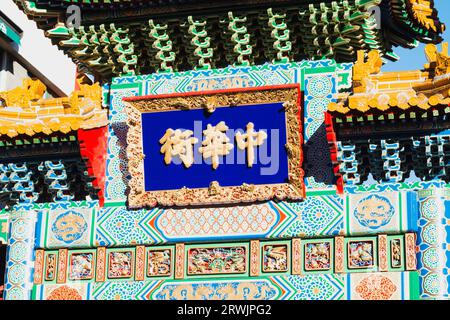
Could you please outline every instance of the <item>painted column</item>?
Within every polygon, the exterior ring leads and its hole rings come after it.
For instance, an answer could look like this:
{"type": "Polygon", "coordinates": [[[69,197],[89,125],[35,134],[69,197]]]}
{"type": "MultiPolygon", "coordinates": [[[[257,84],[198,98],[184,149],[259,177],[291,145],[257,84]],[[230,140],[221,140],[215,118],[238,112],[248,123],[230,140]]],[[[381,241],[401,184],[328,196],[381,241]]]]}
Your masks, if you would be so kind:
{"type": "Polygon", "coordinates": [[[31,297],[31,292],[33,287],[34,251],[34,244],[36,220],[37,215],[35,211],[21,210],[11,212],[10,218],[7,259],[4,298],[7,300],[29,300],[31,297]]]}
{"type": "Polygon", "coordinates": [[[418,268],[420,284],[420,298],[425,299],[443,299],[448,297],[448,288],[446,260],[446,255],[449,251],[446,239],[446,225],[450,225],[450,210],[446,208],[450,200],[450,190],[433,188],[418,191],[419,205],[420,215],[418,224],[419,226],[417,243],[419,247],[418,258],[418,268]]]}

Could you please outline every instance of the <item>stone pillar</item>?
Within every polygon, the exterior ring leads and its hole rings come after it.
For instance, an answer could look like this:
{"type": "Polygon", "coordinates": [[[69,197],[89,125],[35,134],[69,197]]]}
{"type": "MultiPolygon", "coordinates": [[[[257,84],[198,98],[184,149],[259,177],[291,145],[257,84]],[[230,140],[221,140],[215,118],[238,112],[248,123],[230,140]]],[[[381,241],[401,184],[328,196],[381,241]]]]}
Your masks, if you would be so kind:
{"type": "Polygon", "coordinates": [[[11,212],[9,223],[9,230],[7,258],[4,296],[5,300],[29,300],[31,297],[31,293],[33,286],[34,253],[35,231],[37,215],[35,211],[27,210],[20,210],[11,212]]]}
{"type": "Polygon", "coordinates": [[[421,299],[444,299],[448,297],[448,284],[446,272],[446,255],[449,245],[446,240],[446,225],[450,225],[450,220],[448,216],[450,212],[446,212],[446,202],[450,202],[450,190],[439,188],[432,188],[418,191],[419,205],[420,214],[418,224],[418,232],[417,243],[419,251],[417,256],[421,299]]]}

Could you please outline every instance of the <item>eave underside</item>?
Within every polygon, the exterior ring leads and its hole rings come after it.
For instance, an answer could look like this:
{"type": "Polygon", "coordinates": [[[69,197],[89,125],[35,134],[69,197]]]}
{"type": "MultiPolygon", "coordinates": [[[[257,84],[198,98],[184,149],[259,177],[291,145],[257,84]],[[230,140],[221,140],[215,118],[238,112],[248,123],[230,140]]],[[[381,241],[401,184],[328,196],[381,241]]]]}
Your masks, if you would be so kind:
{"type": "Polygon", "coordinates": [[[105,78],[122,75],[218,68],[229,66],[246,66],[268,62],[279,63],[309,59],[332,58],[339,62],[355,62],[357,50],[369,51],[375,49],[380,51],[383,59],[398,60],[393,50],[393,46],[414,47],[419,41],[436,43],[441,41],[440,33],[445,29],[438,19],[432,0],[428,4],[428,11],[418,10],[416,1],[408,0],[292,1],[234,1],[230,3],[219,1],[172,1],[170,5],[164,5],[164,1],[98,1],[32,1],[16,0],[19,6],[46,31],[47,35],[79,65],[105,78]],[[77,4],[82,9],[81,29],[69,29],[64,26],[66,8],[71,4],[77,4]],[[380,8],[382,28],[378,28],[377,18],[371,14],[373,5],[380,8]]]}

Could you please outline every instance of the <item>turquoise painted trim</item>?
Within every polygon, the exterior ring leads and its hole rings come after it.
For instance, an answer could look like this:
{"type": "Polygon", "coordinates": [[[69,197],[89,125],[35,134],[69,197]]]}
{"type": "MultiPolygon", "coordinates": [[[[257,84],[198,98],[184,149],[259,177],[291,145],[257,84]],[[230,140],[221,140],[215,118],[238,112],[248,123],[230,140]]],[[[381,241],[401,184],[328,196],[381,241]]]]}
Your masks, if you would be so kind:
{"type": "Polygon", "coordinates": [[[420,300],[420,290],[419,277],[419,273],[416,271],[411,271],[413,272],[409,272],[409,283],[410,295],[409,299],[412,300],[420,300]]]}
{"type": "Polygon", "coordinates": [[[0,17],[0,32],[1,32],[16,44],[20,45],[21,40],[21,36],[15,31],[10,26],[4,19],[0,17]]]}
{"type": "Polygon", "coordinates": [[[126,201],[119,201],[113,202],[115,201],[110,202],[106,202],[105,200],[104,207],[113,207],[124,206],[126,205],[126,201]]]}
{"type": "MultiPolygon", "coordinates": [[[[44,214],[43,216],[42,212],[38,212],[37,217],[36,225],[35,230],[36,228],[35,235],[35,244],[34,244],[36,248],[43,247],[42,239],[42,227],[43,221],[42,221],[44,214]]],[[[47,229],[46,225],[45,227],[45,231],[47,229]]]]}
{"type": "Polygon", "coordinates": [[[409,232],[418,232],[419,207],[419,203],[417,195],[417,193],[413,192],[408,192],[407,195],[407,211],[408,223],[407,227],[409,232]]]}
{"type": "Polygon", "coordinates": [[[329,190],[312,190],[306,191],[306,196],[312,196],[329,195],[336,195],[337,193],[335,189],[331,189],[329,190]]]}
{"type": "Polygon", "coordinates": [[[398,194],[399,210],[399,229],[401,230],[403,227],[403,223],[402,219],[403,213],[403,198],[401,193],[398,194]]]}

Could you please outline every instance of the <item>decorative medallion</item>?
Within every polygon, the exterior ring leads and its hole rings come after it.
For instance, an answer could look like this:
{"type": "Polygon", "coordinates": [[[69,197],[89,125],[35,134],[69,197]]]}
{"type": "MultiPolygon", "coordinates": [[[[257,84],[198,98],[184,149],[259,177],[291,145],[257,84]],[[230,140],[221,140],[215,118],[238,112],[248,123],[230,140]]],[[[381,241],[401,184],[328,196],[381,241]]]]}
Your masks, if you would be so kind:
{"type": "Polygon", "coordinates": [[[380,275],[375,274],[367,277],[360,281],[360,282],[356,287],[356,292],[360,295],[362,299],[367,300],[387,300],[391,298],[393,294],[397,291],[397,287],[388,277],[380,275]]]}
{"type": "Polygon", "coordinates": [[[55,220],[52,225],[52,231],[54,235],[58,240],[63,242],[68,245],[72,243],[81,238],[87,229],[88,225],[83,216],[79,213],[75,211],[71,210],[63,213],[58,216],[55,220]]]}
{"type": "Polygon", "coordinates": [[[358,202],[354,210],[354,215],[357,220],[362,226],[375,230],[379,228],[388,224],[391,220],[395,212],[395,210],[389,199],[387,197],[371,194],[358,202]]]}
{"type": "Polygon", "coordinates": [[[64,285],[54,290],[47,296],[46,300],[83,300],[82,296],[79,293],[76,289],[72,288],[68,286],[64,285]]]}

